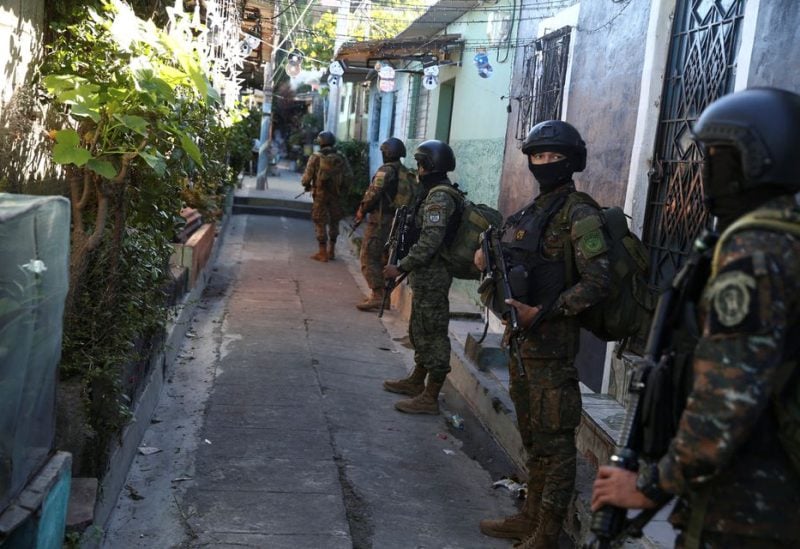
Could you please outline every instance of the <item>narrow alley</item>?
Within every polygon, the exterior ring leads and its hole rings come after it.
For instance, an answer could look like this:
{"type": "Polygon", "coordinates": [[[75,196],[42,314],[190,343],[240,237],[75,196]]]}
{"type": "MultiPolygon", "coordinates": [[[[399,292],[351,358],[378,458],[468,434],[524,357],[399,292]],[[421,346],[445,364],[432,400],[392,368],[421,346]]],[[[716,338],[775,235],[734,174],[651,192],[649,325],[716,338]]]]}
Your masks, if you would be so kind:
{"type": "MultiPolygon", "coordinates": [[[[374,314],[358,311],[353,305],[361,299],[356,260],[343,245],[341,258],[325,264],[308,259],[314,240],[310,221],[274,216],[236,215],[230,219],[216,265],[177,363],[168,374],[168,382],[113,515],[103,547],[399,548],[469,548],[508,547],[510,543],[485,537],[478,531],[478,520],[515,512],[508,491],[493,489],[491,474],[462,450],[462,443],[443,416],[406,416],[393,409],[397,396],[381,390],[382,379],[400,377],[411,367],[411,353],[398,342],[406,329],[393,312],[385,316],[386,327],[374,314]]],[[[445,386],[444,407],[458,396],[445,386]]]]}

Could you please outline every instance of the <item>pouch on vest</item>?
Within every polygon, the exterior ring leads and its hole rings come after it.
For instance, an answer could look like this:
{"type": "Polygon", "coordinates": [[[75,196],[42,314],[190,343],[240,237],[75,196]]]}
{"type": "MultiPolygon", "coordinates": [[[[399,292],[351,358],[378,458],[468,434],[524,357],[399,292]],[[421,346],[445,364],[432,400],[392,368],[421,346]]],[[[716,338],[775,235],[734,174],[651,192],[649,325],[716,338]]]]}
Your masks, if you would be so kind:
{"type": "Polygon", "coordinates": [[[474,264],[474,254],[480,246],[480,235],[491,226],[498,227],[502,225],[502,216],[499,211],[485,204],[476,204],[466,199],[461,191],[448,185],[438,185],[429,192],[445,191],[455,199],[457,207],[452,224],[448,226],[445,242],[441,255],[445,262],[449,273],[455,278],[479,280],[481,273],[474,264]]]}

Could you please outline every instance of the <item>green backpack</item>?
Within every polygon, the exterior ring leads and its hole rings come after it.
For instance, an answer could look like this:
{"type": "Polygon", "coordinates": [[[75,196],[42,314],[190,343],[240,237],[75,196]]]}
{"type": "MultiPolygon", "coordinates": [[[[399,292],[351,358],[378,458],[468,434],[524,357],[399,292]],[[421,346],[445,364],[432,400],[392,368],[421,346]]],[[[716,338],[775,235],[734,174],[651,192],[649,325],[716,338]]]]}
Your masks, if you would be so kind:
{"type": "MultiPolygon", "coordinates": [[[[575,191],[569,195],[561,213],[564,223],[568,219],[571,208],[578,204],[588,204],[600,210],[599,216],[579,221],[573,229],[578,238],[601,227],[606,242],[611,274],[611,290],[604,299],[582,312],[578,317],[581,327],[591,332],[600,339],[606,341],[619,341],[638,336],[646,337],[657,300],[657,294],[650,289],[647,280],[649,265],[648,253],[640,239],[629,230],[627,217],[620,207],[602,208],[587,194],[575,191]]],[[[574,265],[571,240],[567,239],[565,246],[565,259],[567,263],[567,288],[577,283],[577,271],[574,265]]]]}
{"type": "Polygon", "coordinates": [[[342,190],[345,168],[345,159],[337,152],[326,153],[316,153],[319,157],[319,163],[316,180],[316,183],[322,190],[338,194],[342,190]]]}
{"type": "Polygon", "coordinates": [[[411,206],[416,200],[418,188],[417,175],[415,171],[410,170],[401,164],[397,170],[398,184],[397,191],[392,201],[392,207],[396,209],[402,206],[411,206]]]}
{"type": "Polygon", "coordinates": [[[485,204],[476,204],[467,199],[462,191],[448,185],[439,185],[432,188],[430,192],[443,191],[453,196],[457,204],[457,210],[452,226],[448,226],[444,249],[441,254],[447,265],[448,272],[455,278],[475,280],[479,280],[481,273],[474,264],[474,254],[480,246],[480,235],[491,226],[499,227],[502,223],[503,217],[499,211],[485,204]]]}
{"type": "MultiPolygon", "coordinates": [[[[773,396],[773,407],[779,426],[778,435],[783,447],[796,471],[800,474],[800,370],[797,366],[797,357],[791,357],[790,361],[785,362],[780,366],[776,377],[777,382],[773,396]]],[[[719,263],[719,255],[724,244],[734,232],[750,229],[759,229],[792,234],[800,239],[800,213],[794,211],[762,209],[750,212],[735,222],[723,232],[716,245],[712,262],[712,279],[716,276],[719,263]]]]}

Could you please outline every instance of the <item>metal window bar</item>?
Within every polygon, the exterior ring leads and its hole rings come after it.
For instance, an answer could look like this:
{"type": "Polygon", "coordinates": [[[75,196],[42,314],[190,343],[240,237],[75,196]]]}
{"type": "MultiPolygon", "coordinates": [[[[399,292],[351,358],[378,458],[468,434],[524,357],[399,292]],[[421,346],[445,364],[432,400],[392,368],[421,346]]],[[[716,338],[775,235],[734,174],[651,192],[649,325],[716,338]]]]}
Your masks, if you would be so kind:
{"type": "Polygon", "coordinates": [[[571,27],[567,26],[544,36],[524,48],[524,87],[518,96],[519,104],[516,129],[516,138],[521,141],[526,137],[531,127],[540,122],[553,119],[560,119],[561,115],[571,33],[571,27]]]}
{"type": "Polygon", "coordinates": [[[649,194],[646,212],[643,241],[650,251],[651,261],[650,283],[655,287],[664,287],[669,284],[690,251],[692,243],[711,222],[703,205],[701,178],[703,154],[691,138],[691,127],[706,106],[719,97],[733,91],[736,59],[745,0],[679,0],[675,13],[653,164],[649,174],[649,194]]]}

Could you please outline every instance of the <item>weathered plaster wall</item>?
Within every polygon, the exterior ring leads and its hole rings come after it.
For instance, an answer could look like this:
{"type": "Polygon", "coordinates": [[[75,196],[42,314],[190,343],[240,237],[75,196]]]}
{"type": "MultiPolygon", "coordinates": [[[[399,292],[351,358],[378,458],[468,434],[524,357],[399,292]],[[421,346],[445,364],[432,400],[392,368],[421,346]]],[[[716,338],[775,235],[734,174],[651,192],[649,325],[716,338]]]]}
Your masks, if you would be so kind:
{"type": "Polygon", "coordinates": [[[623,206],[624,202],[633,141],[637,118],[637,111],[644,56],[642,37],[646,35],[649,17],[649,2],[633,2],[622,6],[609,0],[597,0],[582,3],[575,40],[566,119],[578,128],[587,144],[588,158],[586,171],[575,176],[578,187],[590,193],[603,205],[623,206]]]}
{"type": "MultiPolygon", "coordinates": [[[[519,102],[512,99],[503,105],[511,105],[511,113],[503,113],[506,121],[504,157],[502,165],[501,186],[498,199],[499,210],[508,215],[521,208],[532,199],[537,189],[532,177],[527,167],[527,161],[520,151],[521,141],[515,138],[517,121],[519,114],[519,102]]],[[[563,8],[575,4],[575,0],[555,1],[543,8],[540,0],[523,0],[521,9],[522,17],[519,23],[517,38],[519,45],[515,51],[512,70],[512,80],[509,94],[511,98],[517,97],[528,83],[524,82],[524,44],[534,42],[541,20],[552,16],[563,8]]]]}
{"type": "Polygon", "coordinates": [[[0,101],[0,191],[24,192],[30,194],[57,194],[62,190],[53,182],[55,170],[50,162],[49,146],[44,139],[46,110],[39,100],[34,82],[36,68],[43,55],[44,0],[0,0],[0,101]]]}
{"type": "Polygon", "coordinates": [[[748,87],[761,86],[773,86],[800,93],[800,48],[798,48],[797,33],[800,26],[800,2],[794,1],[771,2],[767,0],[760,0],[757,23],[756,36],[753,48],[748,80],[748,87]]]}
{"type": "Polygon", "coordinates": [[[466,139],[452,140],[450,144],[455,154],[456,160],[456,169],[451,175],[451,179],[459,184],[460,188],[468,192],[468,198],[474,202],[488,204],[495,207],[498,194],[504,145],[503,137],[497,137],[492,139],[466,139]]]}

